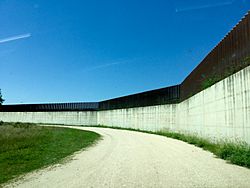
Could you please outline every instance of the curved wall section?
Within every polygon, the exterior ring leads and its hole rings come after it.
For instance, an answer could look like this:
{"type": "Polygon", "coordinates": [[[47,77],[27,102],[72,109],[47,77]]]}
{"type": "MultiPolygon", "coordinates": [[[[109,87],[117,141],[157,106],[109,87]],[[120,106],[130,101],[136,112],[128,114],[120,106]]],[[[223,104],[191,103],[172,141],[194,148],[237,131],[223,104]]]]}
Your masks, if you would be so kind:
{"type": "Polygon", "coordinates": [[[144,107],[99,111],[97,117],[98,124],[112,126],[154,131],[163,130],[169,130],[177,132],[196,134],[200,136],[212,139],[224,139],[241,140],[250,143],[250,65],[244,69],[231,76],[200,92],[186,100],[178,104],[169,104],[144,107]]]}

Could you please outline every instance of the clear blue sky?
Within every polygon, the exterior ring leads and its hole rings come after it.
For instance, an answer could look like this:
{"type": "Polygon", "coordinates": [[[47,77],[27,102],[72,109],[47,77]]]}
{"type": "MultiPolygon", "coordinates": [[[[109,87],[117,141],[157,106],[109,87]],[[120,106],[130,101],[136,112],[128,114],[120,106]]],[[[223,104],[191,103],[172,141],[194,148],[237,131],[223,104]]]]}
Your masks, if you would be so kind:
{"type": "Polygon", "coordinates": [[[66,102],[87,101],[97,101],[172,85],[180,83],[205,56],[246,13],[250,8],[250,0],[78,0],[65,1],[51,0],[0,0],[0,87],[5,100],[5,104],[22,103],[66,102]]]}

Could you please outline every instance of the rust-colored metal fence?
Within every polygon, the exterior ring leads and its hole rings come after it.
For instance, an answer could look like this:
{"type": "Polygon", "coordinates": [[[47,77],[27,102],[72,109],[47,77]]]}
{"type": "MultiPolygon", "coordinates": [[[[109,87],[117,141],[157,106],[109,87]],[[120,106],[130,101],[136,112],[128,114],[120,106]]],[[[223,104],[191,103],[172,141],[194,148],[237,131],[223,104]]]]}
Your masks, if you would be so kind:
{"type": "Polygon", "coordinates": [[[4,105],[0,106],[0,111],[11,112],[39,112],[46,111],[44,112],[51,111],[93,111],[98,110],[98,102],[89,102],[87,103],[82,102],[78,103],[57,103],[39,104],[28,104],[10,105],[4,105]]]}
{"type": "Polygon", "coordinates": [[[244,68],[250,64],[250,11],[227,35],[222,39],[222,40],[204,59],[187,77],[181,84],[181,100],[184,100],[191,96],[208,87],[230,75],[244,68]]]}
{"type": "Polygon", "coordinates": [[[125,108],[140,107],[156,105],[165,104],[170,104],[177,103],[179,102],[180,94],[180,85],[175,85],[177,86],[173,86],[154,90],[144,92],[126,96],[99,102],[99,109],[102,110],[108,110],[125,108]]]}

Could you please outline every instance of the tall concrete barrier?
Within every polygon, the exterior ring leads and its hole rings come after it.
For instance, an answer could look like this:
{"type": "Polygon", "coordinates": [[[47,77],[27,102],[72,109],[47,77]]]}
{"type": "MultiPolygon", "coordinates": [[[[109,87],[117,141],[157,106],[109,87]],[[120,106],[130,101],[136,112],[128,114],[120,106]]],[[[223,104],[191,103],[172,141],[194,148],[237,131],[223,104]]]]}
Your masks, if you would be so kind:
{"type": "Polygon", "coordinates": [[[11,122],[21,122],[40,123],[57,124],[78,125],[84,125],[88,126],[93,125],[97,125],[97,112],[95,111],[65,111],[67,112],[61,111],[63,112],[0,112],[0,121],[11,122]]]}
{"type": "Polygon", "coordinates": [[[242,70],[234,74],[178,104],[159,105],[155,106],[141,107],[122,109],[99,111],[97,115],[97,121],[99,125],[104,125],[153,131],[164,130],[169,130],[177,132],[194,134],[212,139],[229,139],[235,141],[245,141],[250,143],[250,65],[242,70]]]}

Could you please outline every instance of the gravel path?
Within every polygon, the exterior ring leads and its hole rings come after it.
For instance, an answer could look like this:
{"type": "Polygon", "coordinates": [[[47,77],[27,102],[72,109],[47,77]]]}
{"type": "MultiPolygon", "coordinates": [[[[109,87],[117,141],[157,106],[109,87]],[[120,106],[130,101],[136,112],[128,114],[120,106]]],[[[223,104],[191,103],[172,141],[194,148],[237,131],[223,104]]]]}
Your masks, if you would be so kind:
{"type": "Polygon", "coordinates": [[[158,187],[156,188],[165,187],[202,187],[216,187],[220,188],[227,187],[250,187],[250,170],[239,166],[228,164],[223,160],[215,158],[212,154],[192,145],[176,140],[160,136],[130,131],[101,128],[79,128],[79,129],[95,131],[103,136],[102,140],[98,142],[96,146],[91,147],[84,151],[78,152],[73,159],[65,164],[47,168],[27,175],[22,179],[13,184],[13,183],[5,187],[32,187],[36,188],[43,187],[59,188],[66,187],[77,187],[86,188],[91,187],[95,188],[108,187],[114,188],[127,187],[158,187]]]}

